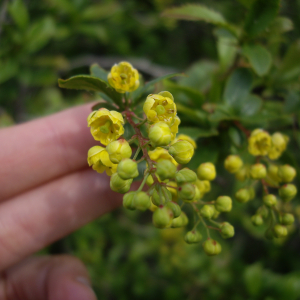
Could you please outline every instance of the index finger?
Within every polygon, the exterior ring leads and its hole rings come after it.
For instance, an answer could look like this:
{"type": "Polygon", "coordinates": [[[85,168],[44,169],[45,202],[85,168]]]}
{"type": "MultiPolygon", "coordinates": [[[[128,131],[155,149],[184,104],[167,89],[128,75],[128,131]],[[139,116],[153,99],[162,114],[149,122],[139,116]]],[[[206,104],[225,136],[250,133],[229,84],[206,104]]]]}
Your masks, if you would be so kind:
{"type": "Polygon", "coordinates": [[[41,184],[67,174],[83,168],[87,165],[87,152],[89,148],[97,143],[92,137],[87,126],[87,117],[91,110],[92,103],[80,106],[43,118],[23,124],[0,130],[0,143],[1,147],[0,156],[0,180],[1,184],[0,195],[0,201],[2,201],[41,184]]]}

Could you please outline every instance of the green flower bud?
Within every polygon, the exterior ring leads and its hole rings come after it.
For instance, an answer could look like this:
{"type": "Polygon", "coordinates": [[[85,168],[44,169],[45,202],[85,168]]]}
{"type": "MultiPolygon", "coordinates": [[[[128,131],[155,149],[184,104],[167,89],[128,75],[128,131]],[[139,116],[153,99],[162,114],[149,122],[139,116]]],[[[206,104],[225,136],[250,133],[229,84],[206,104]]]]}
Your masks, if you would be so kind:
{"type": "Polygon", "coordinates": [[[256,213],[257,215],[261,215],[262,217],[262,218],[266,219],[268,217],[269,213],[269,211],[267,207],[263,205],[264,206],[262,206],[258,208],[256,213]]]}
{"type": "Polygon", "coordinates": [[[134,204],[134,197],[136,192],[132,192],[134,191],[126,193],[123,197],[123,206],[127,209],[131,210],[135,210],[136,208],[134,204]]]}
{"type": "Polygon", "coordinates": [[[153,216],[153,223],[155,227],[161,228],[165,228],[170,225],[171,222],[173,218],[173,214],[171,210],[169,208],[162,206],[160,206],[154,211],[153,216]]]}
{"type": "Polygon", "coordinates": [[[220,228],[222,230],[220,231],[222,238],[227,239],[233,237],[235,233],[234,228],[230,223],[226,222],[222,223],[222,224],[220,228]]]}
{"type": "Polygon", "coordinates": [[[291,166],[286,164],[287,165],[280,166],[278,169],[278,176],[282,182],[292,182],[296,175],[296,170],[292,167],[291,166]]]}
{"type": "Polygon", "coordinates": [[[268,176],[273,182],[278,183],[281,181],[278,175],[278,169],[279,169],[277,165],[272,164],[270,165],[269,165],[267,174],[268,176]]]}
{"type": "Polygon", "coordinates": [[[215,208],[220,212],[230,212],[232,208],[232,199],[230,197],[226,196],[219,196],[216,201],[215,204],[215,208]]]}
{"type": "Polygon", "coordinates": [[[159,161],[156,166],[156,172],[162,181],[167,179],[174,178],[177,170],[177,167],[169,160],[167,160],[163,159],[159,161]]]}
{"type": "Polygon", "coordinates": [[[235,174],[235,178],[238,180],[243,182],[244,181],[249,177],[249,168],[247,167],[241,167],[235,174]]]}
{"type": "Polygon", "coordinates": [[[273,229],[273,233],[276,238],[282,238],[287,236],[288,235],[288,231],[286,227],[282,225],[278,224],[276,224],[273,229]]]}
{"type": "Polygon", "coordinates": [[[202,247],[203,246],[204,251],[208,256],[212,256],[217,255],[221,252],[222,249],[220,244],[215,240],[209,239],[208,239],[203,243],[202,247]]]}
{"type": "Polygon", "coordinates": [[[133,180],[132,179],[124,180],[117,174],[119,173],[113,173],[110,179],[110,186],[111,190],[112,190],[119,193],[123,194],[128,192],[130,188],[131,184],[133,180]]]}
{"type": "Polygon", "coordinates": [[[169,154],[171,154],[173,156],[177,163],[182,164],[186,164],[190,161],[194,154],[194,149],[193,145],[189,142],[185,140],[179,140],[179,141],[171,145],[169,149],[169,154]]]}
{"type": "Polygon", "coordinates": [[[158,187],[154,189],[151,199],[153,204],[157,206],[159,206],[165,204],[167,202],[172,200],[172,195],[170,191],[166,188],[164,187],[160,187],[161,189],[161,194],[160,196],[159,189],[158,187]],[[165,198],[166,194],[167,195],[167,199],[166,200],[166,196],[165,198]]]}
{"type": "Polygon", "coordinates": [[[175,179],[178,185],[180,185],[184,183],[193,183],[197,180],[197,176],[195,172],[187,168],[184,168],[177,172],[175,176],[175,179]]]}
{"type": "Polygon", "coordinates": [[[195,188],[195,195],[193,199],[192,198],[192,202],[196,202],[201,199],[202,195],[197,186],[195,185],[194,184],[195,188]]]}
{"type": "Polygon", "coordinates": [[[279,219],[280,219],[280,223],[283,225],[292,225],[294,223],[295,219],[293,215],[289,213],[285,213],[281,215],[279,219]]]}
{"type": "Polygon", "coordinates": [[[269,195],[265,195],[263,198],[263,201],[266,206],[271,207],[275,205],[276,205],[277,201],[276,196],[272,194],[267,194],[269,195]]]}
{"type": "Polygon", "coordinates": [[[267,173],[266,168],[263,164],[258,163],[253,165],[250,168],[250,175],[252,179],[262,179],[266,177],[267,173]]]}
{"type": "Polygon", "coordinates": [[[205,205],[201,208],[200,212],[202,217],[206,218],[207,219],[211,219],[213,216],[215,212],[215,208],[214,205],[205,205]]]}
{"type": "Polygon", "coordinates": [[[283,201],[288,202],[293,199],[296,195],[297,193],[297,189],[295,185],[291,184],[285,184],[279,188],[279,195],[283,201]]]}
{"type": "Polygon", "coordinates": [[[256,214],[251,217],[251,222],[254,224],[252,225],[259,226],[263,224],[263,219],[261,215],[256,214]]]}
{"type": "Polygon", "coordinates": [[[203,194],[204,196],[204,194],[209,192],[211,189],[210,181],[206,180],[201,180],[197,179],[195,183],[195,184],[198,188],[202,196],[203,194]]]}
{"type": "Polygon", "coordinates": [[[139,175],[138,171],[138,167],[136,162],[131,159],[127,158],[125,159],[124,159],[119,163],[117,168],[117,172],[120,177],[125,180],[127,179],[131,179],[136,177],[139,175]]]}
{"type": "Polygon", "coordinates": [[[136,208],[137,209],[143,211],[144,211],[150,208],[151,206],[151,201],[149,195],[142,191],[138,192],[137,191],[134,197],[134,204],[136,208]]]}
{"type": "Polygon", "coordinates": [[[188,223],[188,218],[184,212],[182,211],[179,217],[173,219],[171,225],[171,227],[176,228],[183,227],[187,225],[188,223]]]}
{"type": "Polygon", "coordinates": [[[167,202],[165,206],[169,208],[173,212],[174,218],[175,218],[179,217],[181,213],[181,209],[180,206],[176,203],[172,201],[168,201],[170,202],[167,202]]]}
{"type": "Polygon", "coordinates": [[[199,166],[197,170],[198,178],[201,180],[207,180],[211,181],[215,179],[216,175],[216,170],[214,164],[207,162],[208,163],[203,163],[199,166]]]}
{"type": "Polygon", "coordinates": [[[244,188],[239,190],[235,193],[236,200],[241,203],[245,203],[249,201],[250,199],[250,194],[248,189],[244,188]]]}
{"type": "Polygon", "coordinates": [[[219,217],[220,213],[219,211],[215,210],[214,215],[213,214],[212,219],[217,219],[219,217]]]}
{"type": "Polygon", "coordinates": [[[185,242],[189,244],[199,243],[202,239],[202,236],[200,232],[195,230],[187,232],[184,238],[185,242]]]}
{"type": "Polygon", "coordinates": [[[149,131],[149,135],[148,135],[152,145],[155,147],[162,146],[167,146],[171,141],[171,131],[169,127],[166,123],[162,122],[158,122],[149,127],[149,131]]]}
{"type": "Polygon", "coordinates": [[[231,173],[235,173],[243,166],[243,162],[239,156],[235,155],[229,155],[225,160],[224,165],[225,169],[231,173]]]}
{"type": "Polygon", "coordinates": [[[172,195],[172,201],[177,202],[178,200],[177,185],[177,183],[173,181],[169,181],[168,184],[169,188],[168,186],[167,188],[170,192],[172,195]],[[172,188],[173,187],[175,188],[172,188]]]}
{"type": "Polygon", "coordinates": [[[185,201],[188,200],[192,200],[195,196],[195,186],[193,184],[189,183],[186,183],[184,184],[178,188],[178,194],[181,199],[185,201]]]}
{"type": "Polygon", "coordinates": [[[109,155],[110,160],[114,163],[117,164],[123,159],[126,158],[130,158],[132,154],[132,150],[128,142],[124,139],[121,139],[114,141],[107,145],[106,148],[107,151],[109,155]]]}

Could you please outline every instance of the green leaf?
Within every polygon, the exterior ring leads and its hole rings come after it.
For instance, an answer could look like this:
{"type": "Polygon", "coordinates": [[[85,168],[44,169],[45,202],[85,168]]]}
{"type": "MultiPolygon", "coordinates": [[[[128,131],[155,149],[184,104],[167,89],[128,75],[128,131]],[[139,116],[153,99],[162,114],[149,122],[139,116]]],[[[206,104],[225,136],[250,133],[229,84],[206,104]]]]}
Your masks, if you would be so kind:
{"type": "Polygon", "coordinates": [[[257,96],[252,94],[248,94],[242,99],[241,100],[239,112],[239,114],[241,117],[246,116],[246,117],[255,115],[256,114],[259,112],[262,106],[262,102],[261,98],[257,96]]]}
{"type": "Polygon", "coordinates": [[[102,68],[96,63],[91,65],[90,70],[91,76],[96,77],[108,83],[107,79],[108,73],[107,71],[102,68]]]}
{"type": "Polygon", "coordinates": [[[253,69],[257,74],[258,76],[262,76],[267,74],[269,72],[272,62],[272,57],[268,50],[262,46],[257,44],[249,44],[243,46],[243,54],[246,56],[250,63],[253,69]]]}
{"type": "Polygon", "coordinates": [[[206,137],[215,136],[219,134],[219,133],[215,128],[207,129],[203,129],[195,127],[181,127],[180,125],[179,130],[179,134],[184,134],[189,136],[193,139],[196,140],[201,137],[206,137]]]}
{"type": "Polygon", "coordinates": [[[183,105],[179,103],[176,104],[178,112],[182,113],[184,116],[188,117],[189,121],[194,122],[197,124],[207,125],[207,113],[204,112],[199,110],[192,109],[183,105]]]}
{"type": "Polygon", "coordinates": [[[95,104],[92,108],[93,112],[95,110],[99,110],[101,108],[105,108],[109,110],[113,110],[118,111],[118,107],[117,107],[112,103],[111,103],[104,101],[99,101],[99,102],[95,104]]]}
{"type": "Polygon", "coordinates": [[[298,92],[294,91],[290,91],[287,96],[285,101],[284,108],[284,112],[289,113],[295,113],[299,111],[300,109],[300,96],[298,92]]]}
{"type": "Polygon", "coordinates": [[[27,26],[29,22],[29,16],[27,8],[23,0],[14,0],[9,4],[8,9],[9,12],[14,21],[20,29],[25,29],[27,26]]]}
{"type": "Polygon", "coordinates": [[[244,27],[245,32],[251,36],[255,36],[266,30],[266,29],[272,22],[275,18],[279,10],[280,0],[255,0],[251,6],[246,19],[244,27]]]}
{"type": "Polygon", "coordinates": [[[252,82],[253,80],[252,75],[248,69],[244,68],[238,68],[240,69],[236,69],[228,79],[226,83],[224,94],[223,96],[225,104],[226,104],[234,108],[236,107],[239,108],[241,99],[243,99],[250,91],[252,86],[252,82]]]}
{"type": "Polygon", "coordinates": [[[112,99],[119,107],[123,107],[122,100],[122,95],[118,93],[114,90],[104,81],[98,78],[86,75],[78,75],[80,76],[75,76],[70,78],[66,80],[60,79],[58,81],[60,87],[63,88],[81,90],[87,90],[99,92],[102,92],[112,99]]]}
{"type": "Polygon", "coordinates": [[[136,104],[143,100],[142,96],[154,85],[159,82],[165,79],[168,79],[177,76],[184,76],[184,74],[182,73],[174,73],[163,76],[162,76],[150,81],[146,84],[144,86],[140,86],[134,93],[132,98],[133,104],[136,104]]]}
{"type": "Polygon", "coordinates": [[[250,8],[252,4],[255,0],[236,0],[239,2],[247,8],[250,8]]]}
{"type": "Polygon", "coordinates": [[[81,25],[77,27],[77,31],[88,37],[95,38],[99,41],[104,43],[107,42],[108,38],[108,36],[107,31],[105,27],[98,24],[81,24],[81,25]]]}
{"type": "Polygon", "coordinates": [[[87,20],[89,21],[94,20],[98,22],[102,19],[107,18],[114,14],[120,9],[120,5],[119,5],[115,2],[111,2],[105,3],[99,3],[92,5],[88,5],[86,9],[80,14],[81,19],[83,20],[87,20]]]}
{"type": "Polygon", "coordinates": [[[290,31],[294,29],[293,21],[290,19],[286,17],[280,17],[282,16],[278,17],[277,17],[271,25],[269,29],[271,31],[278,34],[290,31]]]}
{"type": "Polygon", "coordinates": [[[258,263],[256,263],[246,268],[244,274],[244,282],[248,292],[252,297],[258,296],[261,290],[262,286],[262,266],[258,263]]]}
{"type": "Polygon", "coordinates": [[[2,83],[8,80],[16,75],[19,67],[16,61],[11,59],[8,59],[4,61],[0,61],[0,83],[2,83]]]}

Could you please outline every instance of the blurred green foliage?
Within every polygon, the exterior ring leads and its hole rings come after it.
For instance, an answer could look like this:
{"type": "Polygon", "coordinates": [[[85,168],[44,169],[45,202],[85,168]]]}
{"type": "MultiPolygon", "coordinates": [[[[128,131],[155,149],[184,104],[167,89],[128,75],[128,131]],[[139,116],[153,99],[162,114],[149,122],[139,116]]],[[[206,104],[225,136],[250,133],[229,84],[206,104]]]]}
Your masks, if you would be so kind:
{"type": "MultiPolygon", "coordinates": [[[[210,161],[217,164],[218,177],[208,197],[214,200],[218,194],[232,194],[240,185],[224,171],[223,160],[230,153],[246,156],[245,137],[235,124],[240,122],[249,129],[260,127],[273,131],[280,130],[291,138],[287,153],[280,159],[280,163],[290,163],[299,170],[300,59],[300,1],[251,0],[204,0],[200,2],[214,11],[202,6],[178,8],[183,4],[199,2],[174,0],[137,1],[105,0],[100,2],[85,0],[3,0],[0,4],[0,126],[7,126],[105,96],[88,92],[79,93],[58,88],[57,78],[66,78],[79,73],[88,74],[90,65],[95,62],[107,70],[115,62],[127,59],[143,74],[145,81],[177,71],[184,72],[189,77],[177,77],[176,81],[168,79],[156,84],[155,89],[167,89],[174,94],[182,124],[181,131],[197,140],[199,149],[188,167],[195,169],[201,162],[210,161]]],[[[150,213],[126,212],[122,209],[107,215],[81,229],[46,250],[51,253],[66,252],[79,256],[88,267],[99,299],[183,299],[300,299],[299,220],[289,240],[275,243],[263,240],[263,231],[252,226],[250,218],[259,205],[257,198],[246,206],[236,203],[228,219],[236,228],[236,236],[230,241],[222,242],[223,251],[220,257],[208,258],[199,246],[185,245],[182,230],[159,230],[152,227],[150,213]]]]}

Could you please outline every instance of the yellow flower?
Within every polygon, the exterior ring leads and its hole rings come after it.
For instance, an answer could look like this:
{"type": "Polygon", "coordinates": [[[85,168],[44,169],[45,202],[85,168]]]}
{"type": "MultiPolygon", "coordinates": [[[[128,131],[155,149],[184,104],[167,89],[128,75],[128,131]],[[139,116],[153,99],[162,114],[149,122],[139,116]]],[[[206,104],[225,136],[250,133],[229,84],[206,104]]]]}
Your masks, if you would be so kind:
{"type": "Polygon", "coordinates": [[[268,132],[265,131],[261,129],[255,129],[251,134],[251,135],[248,140],[248,149],[249,153],[255,156],[262,155],[267,155],[271,148],[272,140],[271,142],[271,137],[268,132]]]}
{"type": "Polygon", "coordinates": [[[148,121],[152,122],[153,123],[159,122],[161,121],[166,123],[170,126],[174,125],[176,113],[176,106],[174,102],[174,99],[171,93],[164,91],[166,92],[161,92],[158,94],[149,94],[144,104],[143,109],[147,117],[148,121]]]}
{"type": "Polygon", "coordinates": [[[289,138],[285,135],[281,134],[280,132],[276,132],[271,136],[272,144],[271,149],[270,149],[268,154],[269,158],[274,160],[279,158],[281,155],[286,149],[289,138]]]}
{"type": "Polygon", "coordinates": [[[174,159],[168,152],[167,150],[163,148],[158,147],[151,151],[148,152],[150,159],[157,162],[163,159],[169,160],[170,161],[177,166],[178,165],[176,161],[174,159]]]}
{"type": "Polygon", "coordinates": [[[96,141],[100,141],[103,145],[107,145],[112,142],[119,138],[124,132],[124,128],[123,127],[124,121],[122,116],[119,112],[115,111],[110,111],[104,108],[102,108],[97,111],[93,111],[87,118],[88,123],[88,127],[91,127],[91,133],[96,141]]]}
{"type": "Polygon", "coordinates": [[[171,139],[172,141],[176,139],[176,136],[178,132],[178,128],[181,122],[180,118],[177,116],[175,116],[175,118],[174,122],[172,126],[170,126],[171,134],[171,139]]]}
{"type": "MultiPolygon", "coordinates": [[[[179,134],[172,144],[178,141],[179,140],[185,140],[191,143],[195,150],[197,147],[197,146],[195,142],[192,138],[187,135],[183,134],[179,134]]],[[[178,129],[178,126],[177,127],[178,129]]]]}
{"type": "Polygon", "coordinates": [[[95,146],[91,148],[90,148],[88,152],[88,158],[87,160],[90,167],[91,165],[93,169],[99,173],[104,173],[102,172],[106,171],[107,175],[110,176],[117,171],[117,164],[114,164],[110,161],[108,151],[107,153],[106,149],[100,146],[95,146]]]}
{"type": "Polygon", "coordinates": [[[131,64],[127,62],[120,62],[119,64],[115,64],[111,69],[110,73],[108,75],[108,81],[111,86],[118,92],[120,93],[131,92],[135,90],[139,87],[139,74],[137,70],[133,68],[131,64]]]}

